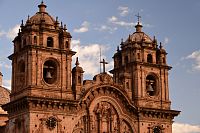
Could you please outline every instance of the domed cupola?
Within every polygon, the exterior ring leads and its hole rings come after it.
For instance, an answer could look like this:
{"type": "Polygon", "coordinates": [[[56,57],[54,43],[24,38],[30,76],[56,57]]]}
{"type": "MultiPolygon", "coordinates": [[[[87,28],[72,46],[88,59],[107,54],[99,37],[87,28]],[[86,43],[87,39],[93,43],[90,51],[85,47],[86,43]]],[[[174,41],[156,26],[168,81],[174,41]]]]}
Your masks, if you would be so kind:
{"type": "Polygon", "coordinates": [[[47,13],[45,9],[46,9],[47,6],[42,2],[39,6],[38,4],[39,10],[39,12],[38,12],[33,16],[30,18],[30,22],[35,24],[39,24],[43,22],[44,23],[48,25],[52,25],[53,26],[54,25],[56,21],[47,13]]]}
{"type": "Polygon", "coordinates": [[[136,30],[133,34],[129,35],[128,39],[125,41],[125,44],[129,42],[140,43],[140,44],[143,43],[152,43],[153,42],[151,38],[146,34],[142,31],[142,27],[143,27],[141,23],[139,21],[136,26],[135,25],[136,30]]]}
{"type": "Polygon", "coordinates": [[[39,28],[51,29],[56,30],[54,29],[59,29],[59,23],[56,17],[56,20],[46,12],[46,7],[48,7],[44,4],[43,0],[40,5],[38,5],[39,10],[36,14],[31,17],[28,16],[28,18],[25,25],[24,25],[22,21],[21,27],[22,31],[28,29],[41,29],[39,28]]]}

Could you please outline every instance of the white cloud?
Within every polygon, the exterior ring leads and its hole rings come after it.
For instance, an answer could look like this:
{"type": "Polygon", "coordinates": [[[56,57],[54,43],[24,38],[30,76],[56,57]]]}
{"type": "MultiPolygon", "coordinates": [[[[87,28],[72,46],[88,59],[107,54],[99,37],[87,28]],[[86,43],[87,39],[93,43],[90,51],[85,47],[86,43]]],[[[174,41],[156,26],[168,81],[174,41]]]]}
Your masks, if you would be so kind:
{"type": "MultiPolygon", "coordinates": [[[[93,76],[99,73],[100,67],[100,50],[100,46],[101,48],[102,53],[110,49],[104,45],[100,44],[96,44],[80,45],[80,40],[72,40],[72,49],[77,52],[75,56],[73,58],[73,62],[75,62],[75,58],[77,57],[79,58],[80,66],[83,67],[84,73],[84,75],[93,76]]],[[[110,70],[111,64],[113,63],[109,63],[109,65],[107,65],[106,70],[110,70]]],[[[104,56],[102,56],[102,60],[104,57],[106,61],[106,57],[104,56]]]]}
{"type": "Polygon", "coordinates": [[[172,127],[173,129],[173,133],[200,133],[200,125],[194,125],[179,123],[174,123],[172,127]]]}
{"type": "Polygon", "coordinates": [[[13,28],[9,29],[9,30],[6,35],[9,39],[13,40],[17,35],[19,31],[20,27],[20,25],[15,25],[13,28]]]}
{"type": "Polygon", "coordinates": [[[3,67],[7,69],[11,69],[12,68],[11,64],[8,64],[2,61],[0,64],[0,67],[3,67]]]}
{"type": "Polygon", "coordinates": [[[199,70],[200,72],[200,50],[196,51],[195,51],[191,54],[186,57],[186,59],[193,59],[195,62],[192,67],[193,67],[194,70],[199,70]]]}
{"type": "Polygon", "coordinates": [[[0,31],[0,37],[1,37],[6,34],[5,33],[4,31],[0,31]]]}
{"type": "Polygon", "coordinates": [[[169,38],[167,37],[164,38],[164,43],[163,44],[165,45],[169,43],[169,38]]]}
{"type": "Polygon", "coordinates": [[[111,23],[119,26],[132,27],[136,24],[132,22],[119,21],[117,17],[113,16],[109,18],[108,17],[108,21],[111,23]]]}
{"type": "Polygon", "coordinates": [[[120,12],[120,16],[127,16],[129,12],[129,8],[124,6],[119,6],[118,9],[120,12]]]}
{"type": "Polygon", "coordinates": [[[115,22],[119,19],[117,17],[113,16],[107,19],[109,20],[107,21],[111,22],[115,22]]]}
{"type": "Polygon", "coordinates": [[[153,25],[144,23],[142,25],[145,27],[150,28],[155,27],[153,25]]]}
{"type": "Polygon", "coordinates": [[[80,40],[73,40],[71,41],[73,49],[76,45],[80,45],[80,40]]]}
{"type": "Polygon", "coordinates": [[[79,28],[74,29],[74,32],[79,33],[83,33],[88,31],[89,29],[89,22],[85,21],[81,24],[81,27],[79,28]]]}
{"type": "Polygon", "coordinates": [[[117,27],[110,27],[106,25],[102,25],[99,27],[95,28],[95,30],[102,31],[109,31],[107,32],[112,33],[118,29],[117,27]]]}
{"type": "Polygon", "coordinates": [[[11,89],[11,80],[2,80],[3,82],[3,87],[10,89],[11,89]]]}

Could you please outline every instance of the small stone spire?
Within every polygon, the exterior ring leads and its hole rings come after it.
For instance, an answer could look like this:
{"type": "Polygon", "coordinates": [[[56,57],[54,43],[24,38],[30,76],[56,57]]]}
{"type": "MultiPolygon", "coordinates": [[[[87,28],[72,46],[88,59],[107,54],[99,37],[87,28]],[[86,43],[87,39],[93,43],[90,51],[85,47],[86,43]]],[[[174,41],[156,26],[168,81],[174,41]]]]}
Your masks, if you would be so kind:
{"type": "Polygon", "coordinates": [[[66,25],[65,23],[64,26],[63,30],[66,31],[67,30],[66,25]]]}
{"type": "Polygon", "coordinates": [[[41,4],[37,6],[39,7],[39,12],[45,12],[45,8],[48,7],[44,4],[43,0],[42,0],[41,4]]]}
{"type": "Polygon", "coordinates": [[[163,47],[161,41],[160,44],[159,48],[162,49],[163,47]]]}
{"type": "Polygon", "coordinates": [[[61,20],[61,24],[60,28],[63,29],[63,24],[61,20]]]}
{"type": "Polygon", "coordinates": [[[121,51],[119,50],[119,46],[117,46],[117,52],[121,51]]]}
{"type": "Polygon", "coordinates": [[[121,44],[119,45],[123,45],[124,44],[123,39],[122,37],[121,40],[121,44]]]}
{"type": "Polygon", "coordinates": [[[21,27],[23,27],[24,26],[23,19],[21,22],[21,27]]]}
{"type": "Polygon", "coordinates": [[[79,66],[80,62],[79,64],[78,58],[77,56],[75,65],[78,66],[79,66]]]}

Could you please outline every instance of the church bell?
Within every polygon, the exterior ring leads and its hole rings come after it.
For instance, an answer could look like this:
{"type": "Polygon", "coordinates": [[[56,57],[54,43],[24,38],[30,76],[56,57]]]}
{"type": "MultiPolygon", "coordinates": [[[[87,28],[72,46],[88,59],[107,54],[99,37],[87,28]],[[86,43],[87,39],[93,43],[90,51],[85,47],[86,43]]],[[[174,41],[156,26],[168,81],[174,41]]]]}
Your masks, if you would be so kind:
{"type": "Polygon", "coordinates": [[[47,70],[46,77],[48,79],[52,79],[52,76],[50,72],[48,71],[47,70]]]}
{"type": "Polygon", "coordinates": [[[149,92],[153,92],[154,90],[151,84],[149,84],[147,90],[149,92]]]}

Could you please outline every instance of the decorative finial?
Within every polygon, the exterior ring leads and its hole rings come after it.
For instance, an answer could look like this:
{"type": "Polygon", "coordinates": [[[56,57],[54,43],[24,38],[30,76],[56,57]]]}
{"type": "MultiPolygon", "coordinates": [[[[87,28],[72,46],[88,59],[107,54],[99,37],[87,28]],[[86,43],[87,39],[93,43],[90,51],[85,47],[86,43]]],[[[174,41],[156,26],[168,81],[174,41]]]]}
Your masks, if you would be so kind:
{"type": "Polygon", "coordinates": [[[159,48],[162,49],[163,47],[161,41],[160,44],[159,48]]]}
{"type": "Polygon", "coordinates": [[[119,46],[117,46],[117,52],[119,52],[119,46]]]}
{"type": "Polygon", "coordinates": [[[123,37],[121,40],[121,44],[119,45],[123,45],[123,37]]]}
{"type": "Polygon", "coordinates": [[[21,23],[21,27],[23,27],[24,26],[23,21],[22,19],[21,23]]]}
{"type": "Polygon", "coordinates": [[[65,23],[64,25],[64,30],[66,31],[67,30],[66,25],[65,23]]]}
{"type": "Polygon", "coordinates": [[[61,20],[61,27],[63,30],[63,25],[61,20]]]}
{"type": "Polygon", "coordinates": [[[80,62],[79,64],[78,57],[76,57],[76,61],[75,65],[78,66],[79,66],[80,62]]]}
{"type": "Polygon", "coordinates": [[[154,35],[153,41],[156,45],[157,44],[157,40],[155,36],[154,35]]]}
{"type": "Polygon", "coordinates": [[[131,35],[129,33],[128,41],[131,41],[131,35]]]}

